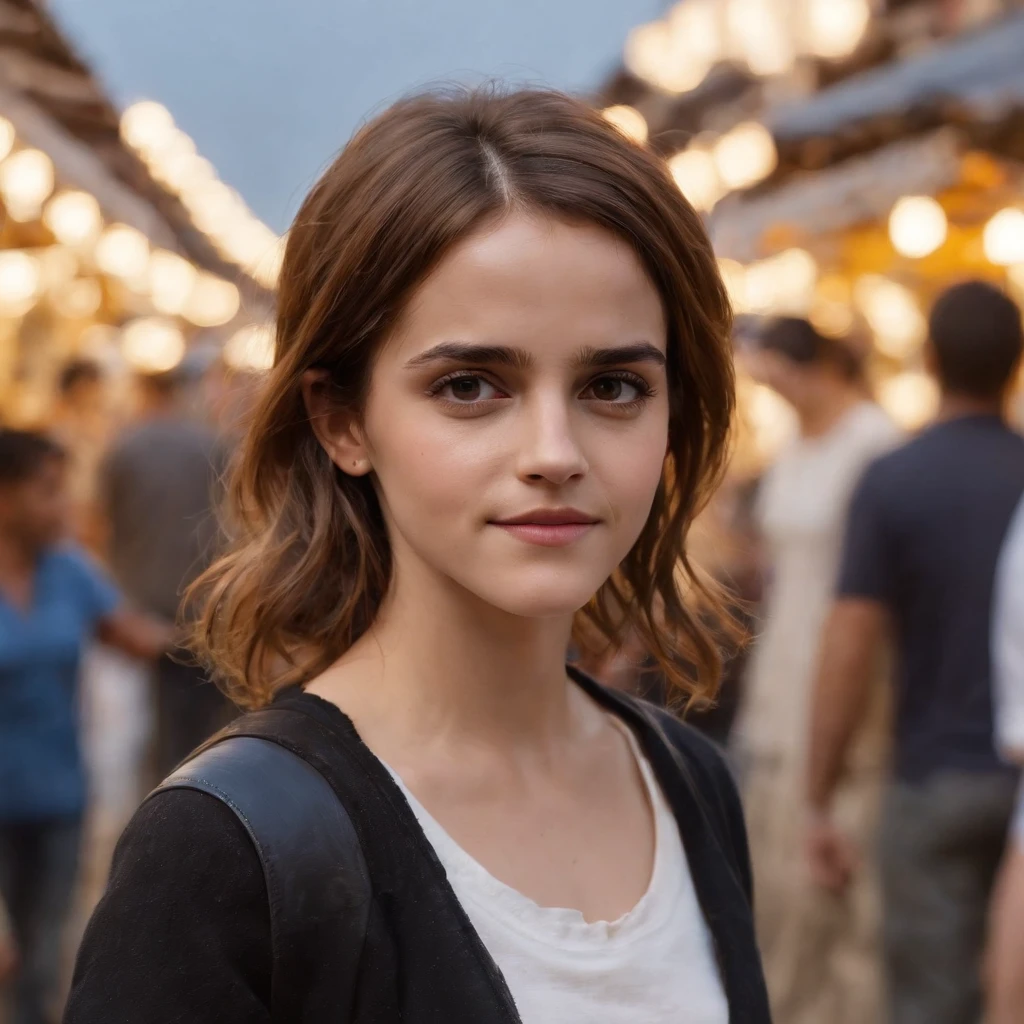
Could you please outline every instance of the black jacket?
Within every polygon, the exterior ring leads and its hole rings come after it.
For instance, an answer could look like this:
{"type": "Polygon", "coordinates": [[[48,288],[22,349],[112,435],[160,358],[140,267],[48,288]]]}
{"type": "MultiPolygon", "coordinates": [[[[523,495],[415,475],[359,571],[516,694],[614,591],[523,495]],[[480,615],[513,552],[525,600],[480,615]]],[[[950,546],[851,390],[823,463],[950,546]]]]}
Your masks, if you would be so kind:
{"type": "MultiPolygon", "coordinates": [[[[118,845],[108,889],[90,922],[79,955],[64,1024],[270,1023],[271,934],[267,893],[258,857],[237,817],[214,797],[188,789],[160,793],[140,807],[118,845]]],[[[354,822],[369,871],[374,900],[362,949],[351,951],[359,964],[352,1024],[518,1024],[519,1019],[502,977],[449,886],[440,863],[390,774],[361,742],[350,720],[330,703],[293,689],[276,702],[308,717],[306,744],[354,822]]],[[[733,1024],[771,1024],[751,915],[751,877],[742,811],[731,777],[718,751],[695,731],[644,703],[603,688],[574,671],[580,685],[634,730],[674,811],[687,854],[696,892],[713,938],[733,1024]]],[[[335,1014],[301,1024],[348,1024],[335,1014]]]]}

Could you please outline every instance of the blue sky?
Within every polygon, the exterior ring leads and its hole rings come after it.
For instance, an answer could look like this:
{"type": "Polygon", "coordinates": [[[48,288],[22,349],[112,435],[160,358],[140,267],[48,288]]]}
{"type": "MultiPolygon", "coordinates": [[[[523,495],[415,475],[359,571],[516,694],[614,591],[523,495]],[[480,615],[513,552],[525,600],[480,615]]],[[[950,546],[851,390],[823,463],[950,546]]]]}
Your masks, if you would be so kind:
{"type": "Polygon", "coordinates": [[[283,230],[318,173],[364,118],[408,90],[437,81],[474,80],[498,75],[582,92],[596,85],[617,63],[628,28],[656,16],[664,5],[658,0],[51,0],[50,8],[121,106],[143,97],[162,101],[227,183],[241,191],[255,212],[277,230],[283,230]]]}

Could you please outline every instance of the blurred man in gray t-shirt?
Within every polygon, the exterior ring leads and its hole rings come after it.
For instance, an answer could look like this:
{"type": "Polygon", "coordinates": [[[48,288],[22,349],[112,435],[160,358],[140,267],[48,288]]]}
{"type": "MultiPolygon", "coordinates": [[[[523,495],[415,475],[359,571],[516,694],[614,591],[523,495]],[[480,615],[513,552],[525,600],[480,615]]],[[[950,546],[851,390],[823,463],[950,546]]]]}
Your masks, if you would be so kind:
{"type": "MultiPolygon", "coordinates": [[[[115,442],[104,460],[100,477],[100,498],[109,526],[108,552],[113,573],[126,595],[139,609],[172,621],[178,617],[183,590],[207,567],[215,552],[218,530],[215,508],[226,456],[214,430],[182,411],[182,391],[187,379],[183,370],[140,379],[141,415],[115,442]]],[[[156,716],[155,769],[160,778],[229,718],[229,705],[198,667],[181,654],[162,659],[156,670],[156,716]]]]}

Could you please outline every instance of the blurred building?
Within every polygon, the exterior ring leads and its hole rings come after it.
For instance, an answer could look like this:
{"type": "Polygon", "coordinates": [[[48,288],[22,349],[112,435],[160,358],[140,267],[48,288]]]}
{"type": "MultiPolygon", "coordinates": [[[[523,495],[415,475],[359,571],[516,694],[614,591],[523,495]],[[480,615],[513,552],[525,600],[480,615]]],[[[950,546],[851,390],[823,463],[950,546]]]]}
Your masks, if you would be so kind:
{"type": "Polygon", "coordinates": [[[116,369],[154,372],[173,367],[201,332],[216,345],[233,343],[232,351],[243,364],[267,360],[254,328],[269,317],[280,256],[280,240],[250,213],[238,194],[223,184],[165,108],[154,102],[139,102],[120,115],[45,9],[37,0],[0,0],[0,409],[6,422],[29,425],[45,417],[58,367],[72,356],[91,356],[116,369]]]}
{"type": "MultiPolygon", "coordinates": [[[[605,85],[597,99],[609,118],[665,155],[682,192],[705,214],[737,312],[755,315],[806,314],[823,333],[859,338],[870,351],[870,377],[884,406],[905,426],[915,428],[928,418],[938,397],[920,359],[927,307],[936,293],[959,277],[987,278],[1024,299],[1024,4],[1019,0],[684,0],[669,7],[661,20],[635,28],[625,46],[623,67],[605,85]]],[[[748,429],[740,460],[760,461],[775,449],[789,428],[786,412],[774,396],[741,380],[741,402],[748,429]]]]}

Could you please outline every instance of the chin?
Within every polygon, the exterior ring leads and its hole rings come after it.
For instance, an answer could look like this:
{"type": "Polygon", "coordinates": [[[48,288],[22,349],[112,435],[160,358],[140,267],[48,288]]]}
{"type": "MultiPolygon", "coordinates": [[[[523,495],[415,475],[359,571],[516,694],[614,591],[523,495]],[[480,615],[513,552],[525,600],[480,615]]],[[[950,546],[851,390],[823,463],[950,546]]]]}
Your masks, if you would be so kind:
{"type": "Polygon", "coordinates": [[[504,574],[496,573],[484,581],[462,581],[464,585],[488,604],[506,613],[520,617],[542,619],[572,616],[587,603],[605,581],[608,575],[597,577],[591,572],[582,572],[566,567],[553,571],[531,573],[526,576],[514,573],[504,574]]]}

